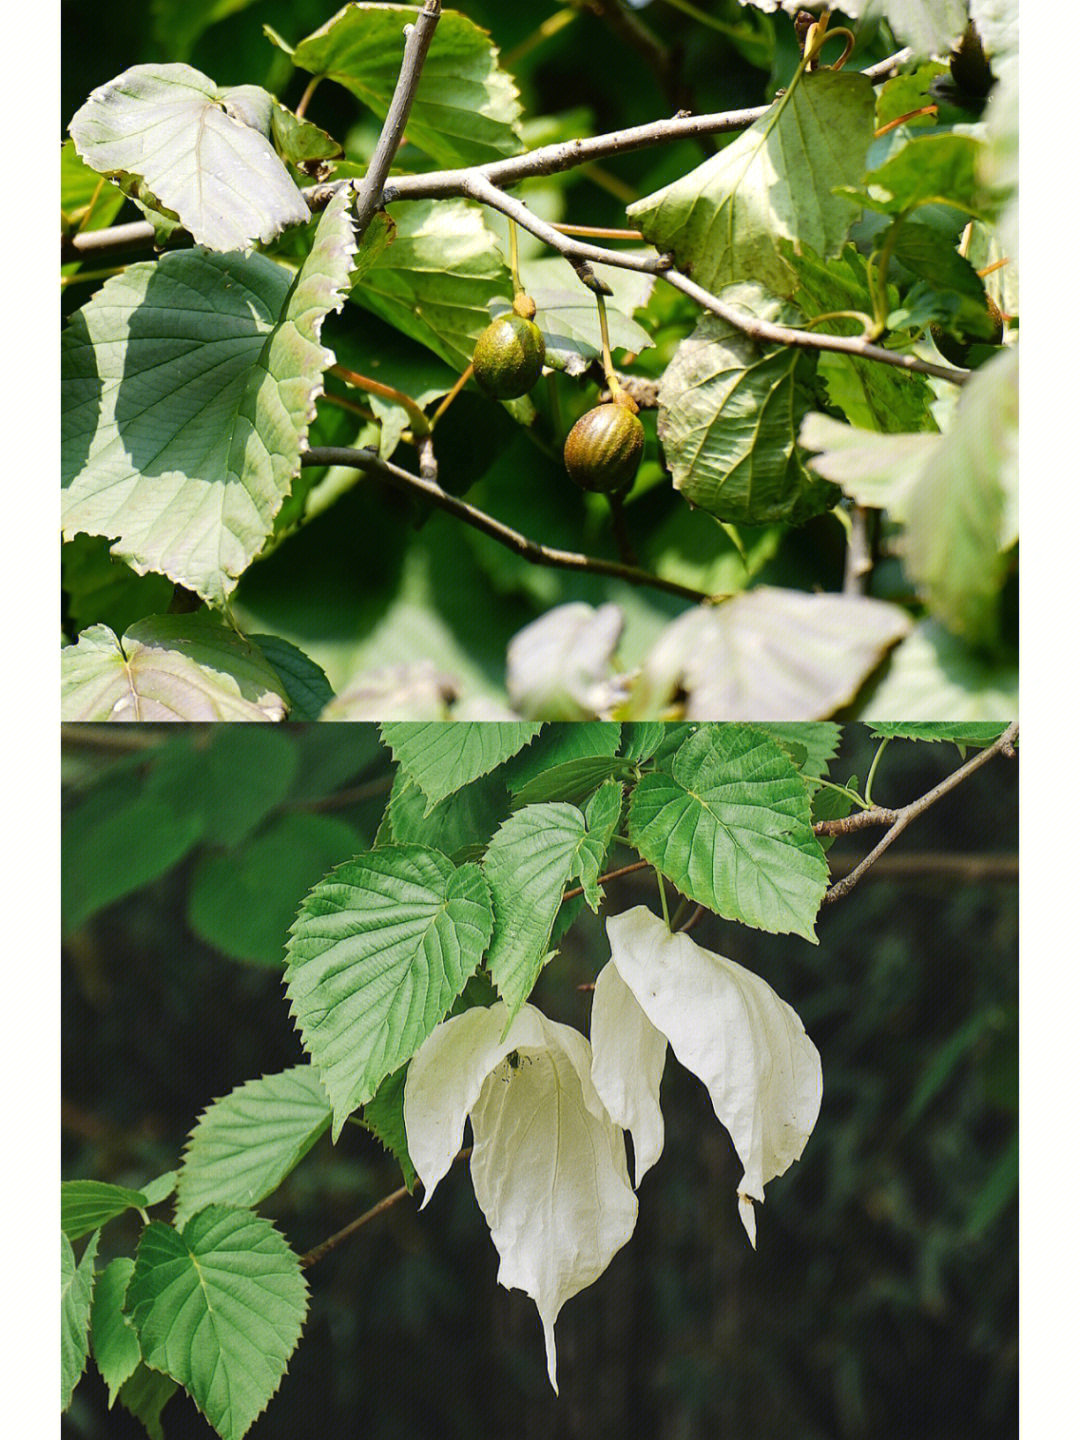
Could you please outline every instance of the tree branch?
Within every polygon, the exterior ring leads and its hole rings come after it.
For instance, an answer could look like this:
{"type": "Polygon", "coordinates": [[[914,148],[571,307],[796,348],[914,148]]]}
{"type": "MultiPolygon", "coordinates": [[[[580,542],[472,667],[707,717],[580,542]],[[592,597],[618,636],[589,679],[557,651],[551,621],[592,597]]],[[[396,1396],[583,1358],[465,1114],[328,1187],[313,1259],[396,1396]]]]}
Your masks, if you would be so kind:
{"type": "Polygon", "coordinates": [[[695,602],[714,601],[728,597],[711,595],[626,564],[556,549],[533,541],[482,511],[449,494],[434,480],[413,474],[379,457],[374,451],[341,447],[315,447],[301,457],[301,466],[341,466],[372,473],[398,489],[415,494],[500,543],[534,564],[609,576],[633,585],[651,587],[695,602]]]}
{"type": "MultiPolygon", "coordinates": [[[[535,176],[551,175],[608,157],[699,135],[726,133],[746,129],[767,112],[769,105],[695,116],[677,116],[618,131],[540,147],[524,154],[474,168],[496,186],[507,186],[535,176]]],[[[84,255],[153,244],[154,225],[144,220],[77,234],[62,241],[62,259],[73,260],[84,255]]],[[[473,172],[458,169],[395,177],[383,185],[382,205],[398,199],[444,198],[458,195],[462,176],[473,172]]],[[[339,187],[352,181],[339,181],[309,186],[303,193],[313,213],[326,207],[339,187]]],[[[906,48],[863,72],[876,82],[886,79],[911,57],[906,48]]]]}
{"type": "Polygon", "coordinates": [[[441,14],[441,0],[425,0],[424,7],[414,24],[405,27],[407,36],[402,63],[393,95],[374,153],[358,189],[355,207],[358,240],[363,236],[380,204],[384,185],[402,140],[420,79],[423,65],[441,14]]]}
{"type": "MultiPolygon", "coordinates": [[[[890,827],[875,847],[853,869],[826,892],[822,904],[828,904],[842,898],[850,891],[911,822],[966,779],[971,774],[999,754],[1011,757],[1015,754],[1014,743],[1019,732],[1019,722],[1012,722],[995,743],[974,756],[920,798],[899,809],[889,811],[876,808],[862,813],[864,817],[859,825],[847,825],[848,830],[886,822],[890,827]]],[[[841,829],[824,828],[842,826],[843,821],[822,822],[813,828],[817,834],[845,833],[841,829]]]]}
{"type": "MultiPolygon", "coordinates": [[[[305,1254],[300,1259],[301,1266],[306,1268],[316,1263],[339,1244],[372,1220],[396,1204],[411,1193],[407,1186],[403,1186],[387,1195],[350,1223],[305,1254]]],[[[471,1146],[458,1151],[454,1163],[468,1157],[472,1150],[471,1146]]]]}

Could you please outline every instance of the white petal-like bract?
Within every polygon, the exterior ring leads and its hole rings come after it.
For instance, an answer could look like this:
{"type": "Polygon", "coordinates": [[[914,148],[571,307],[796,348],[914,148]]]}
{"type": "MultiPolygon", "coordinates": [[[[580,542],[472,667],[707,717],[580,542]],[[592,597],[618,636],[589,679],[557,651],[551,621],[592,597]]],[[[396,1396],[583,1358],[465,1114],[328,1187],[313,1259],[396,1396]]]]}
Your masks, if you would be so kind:
{"type": "Polygon", "coordinates": [[[411,1158],[425,1187],[425,1205],[458,1151],[467,1114],[472,1120],[474,1144],[470,1165],[474,1189],[500,1256],[499,1283],[524,1290],[534,1299],[543,1325],[549,1377],[557,1393],[554,1325],[564,1302],[596,1280],[634,1231],[638,1204],[628,1178],[623,1130],[611,1119],[592,1083],[590,1044],[573,1028],[550,1021],[532,1006],[524,1005],[507,1030],[507,1006],[502,1001],[487,1009],[472,1009],[439,1025],[412,1060],[405,1087],[404,1116],[411,1158]]]}
{"type": "MultiPolygon", "coordinates": [[[[644,907],[637,907],[607,920],[613,963],[651,1023],[667,1038],[678,1060],[705,1083],[716,1115],[729,1132],[745,1170],[738,1187],[739,1212],[752,1244],[755,1240],[753,1201],[763,1202],[765,1183],[784,1173],[801,1154],[819,1113],[822,1093],[821,1059],[795,1010],[754,973],[697,945],[686,933],[671,934],[663,920],[644,907]]],[[[596,1063],[602,1068],[613,1062],[606,1056],[596,1063]]]]}
{"type": "Polygon", "coordinates": [[[653,1025],[610,960],[600,972],[595,983],[590,1024],[593,1083],[612,1119],[631,1133],[634,1149],[635,1188],[640,1186],[643,1176],[658,1161],[664,1146],[664,1123],[658,1096],[667,1052],[667,1038],[653,1025]]]}

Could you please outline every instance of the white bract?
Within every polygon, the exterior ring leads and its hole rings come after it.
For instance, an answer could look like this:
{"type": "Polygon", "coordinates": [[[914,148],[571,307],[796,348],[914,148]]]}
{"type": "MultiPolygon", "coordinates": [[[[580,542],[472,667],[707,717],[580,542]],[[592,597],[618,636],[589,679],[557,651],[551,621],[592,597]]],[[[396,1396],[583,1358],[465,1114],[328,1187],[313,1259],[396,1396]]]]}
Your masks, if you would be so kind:
{"type": "Polygon", "coordinates": [[[500,1256],[498,1280],[504,1287],[522,1289],[534,1299],[543,1325],[549,1377],[557,1394],[554,1325],[564,1302],[596,1280],[633,1233],[638,1203],[629,1182],[623,1134],[597,1095],[591,1076],[592,1056],[589,1042],[573,1028],[553,1022],[526,1003],[507,1028],[508,1010],[502,1001],[488,1008],[474,1008],[437,1026],[412,1060],[405,1086],[404,1117],[411,1158],[425,1189],[425,1207],[461,1147],[466,1116],[471,1119],[474,1143],[470,1166],[475,1193],[500,1256]]]}
{"type": "Polygon", "coordinates": [[[715,1113],[730,1134],[745,1170],[737,1188],[740,1215],[752,1244],[756,1234],[753,1201],[764,1201],[764,1184],[785,1172],[801,1154],[819,1113],[822,1093],[821,1061],[796,1012],[759,977],[731,961],[699,946],[687,934],[672,934],[661,919],[642,906],[607,919],[612,957],[597,979],[592,1010],[593,1084],[613,1117],[629,1129],[634,1141],[636,1182],[661,1154],[664,1128],[659,1108],[659,1084],[667,1041],[678,1059],[706,1084],[715,1113]]]}

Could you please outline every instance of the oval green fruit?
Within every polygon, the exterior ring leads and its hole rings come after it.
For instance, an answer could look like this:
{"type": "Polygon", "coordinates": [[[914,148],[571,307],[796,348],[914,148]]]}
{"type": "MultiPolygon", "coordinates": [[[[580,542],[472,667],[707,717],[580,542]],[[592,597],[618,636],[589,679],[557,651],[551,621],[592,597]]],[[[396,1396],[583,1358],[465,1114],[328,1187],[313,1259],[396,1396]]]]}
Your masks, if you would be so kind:
{"type": "Polygon", "coordinates": [[[570,431],[564,446],[564,461],[571,478],[582,488],[590,491],[612,493],[629,487],[636,474],[644,448],[644,429],[636,414],[627,406],[611,402],[595,407],[580,418],[570,431]]]}
{"type": "Polygon", "coordinates": [[[472,360],[475,377],[482,390],[492,398],[503,400],[521,397],[529,391],[539,378],[545,358],[545,343],[539,328],[532,320],[511,312],[494,320],[480,335],[475,346],[472,360]]]}
{"type": "Polygon", "coordinates": [[[987,311],[993,326],[993,332],[988,338],[974,337],[966,334],[958,337],[943,329],[940,325],[934,324],[930,325],[930,334],[941,355],[952,364],[962,368],[968,365],[971,349],[974,344],[1001,345],[1004,335],[1004,317],[994,298],[987,294],[987,311]]]}

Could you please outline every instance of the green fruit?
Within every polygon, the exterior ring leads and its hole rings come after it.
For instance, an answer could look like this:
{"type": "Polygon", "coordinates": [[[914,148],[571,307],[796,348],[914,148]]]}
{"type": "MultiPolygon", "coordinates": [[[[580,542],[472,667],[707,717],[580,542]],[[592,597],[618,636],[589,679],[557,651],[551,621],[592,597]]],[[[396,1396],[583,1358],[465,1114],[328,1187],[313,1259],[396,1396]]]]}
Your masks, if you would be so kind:
{"type": "Polygon", "coordinates": [[[472,360],[475,377],[482,390],[492,398],[503,400],[521,397],[529,391],[539,378],[545,358],[545,342],[539,329],[533,321],[512,312],[497,318],[482,332],[476,343],[472,360]]]}
{"type": "Polygon", "coordinates": [[[627,405],[612,402],[599,405],[582,416],[571,429],[564,446],[564,461],[571,478],[582,488],[589,491],[611,493],[628,488],[636,474],[644,448],[644,429],[634,410],[627,405]]]}
{"type": "Polygon", "coordinates": [[[991,296],[987,295],[987,312],[993,324],[993,331],[990,337],[981,337],[964,334],[958,337],[943,329],[940,325],[934,324],[930,325],[930,333],[941,355],[952,364],[962,368],[967,366],[971,349],[974,344],[1001,345],[1004,334],[1004,318],[998,305],[991,296]]]}

